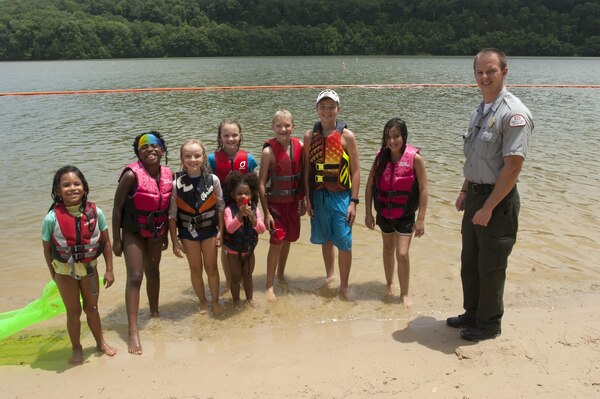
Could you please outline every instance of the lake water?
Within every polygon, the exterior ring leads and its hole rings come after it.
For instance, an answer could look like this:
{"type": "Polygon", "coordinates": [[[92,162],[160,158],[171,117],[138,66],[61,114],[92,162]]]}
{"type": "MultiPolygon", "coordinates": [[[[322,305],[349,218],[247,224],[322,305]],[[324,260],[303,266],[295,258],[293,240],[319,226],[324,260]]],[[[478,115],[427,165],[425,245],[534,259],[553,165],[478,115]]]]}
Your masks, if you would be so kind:
{"type": "MultiPolygon", "coordinates": [[[[354,261],[350,279],[359,300],[354,305],[337,300],[335,293],[319,289],[324,272],[319,247],[308,243],[309,220],[303,219],[301,240],[292,247],[287,284],[277,285],[278,304],[265,305],[263,293],[267,240],[263,236],[257,250],[257,265],[254,277],[258,309],[229,310],[225,317],[217,320],[196,315],[196,300],[190,286],[186,261],[175,258],[169,249],[163,256],[161,301],[164,318],[149,323],[143,334],[166,339],[204,338],[234,325],[254,328],[257,335],[270,333],[278,324],[307,325],[335,320],[412,318],[416,312],[444,316],[461,310],[459,267],[461,214],[455,211],[454,202],[462,180],[462,133],[467,129],[469,113],[481,100],[476,87],[357,88],[338,89],[341,100],[340,117],[357,136],[362,172],[362,191],[386,121],[396,115],[407,121],[410,143],[420,147],[428,168],[430,200],[424,237],[411,246],[413,310],[401,310],[398,305],[382,298],[384,286],[380,234],[364,228],[364,209],[361,203],[354,231],[354,261]]],[[[217,125],[223,118],[234,117],[243,125],[244,147],[259,158],[262,142],[271,136],[270,121],[276,109],[287,108],[295,116],[297,137],[316,120],[314,100],[321,88],[270,90],[227,90],[0,97],[0,254],[0,313],[24,306],[38,296],[48,277],[40,241],[41,222],[50,204],[51,181],[55,170],[68,163],[80,166],[90,184],[92,198],[110,217],[116,181],[123,166],[135,159],[131,146],[134,135],[154,128],[164,134],[169,148],[169,167],[179,169],[178,147],[186,138],[197,137],[204,141],[209,152],[215,149],[217,125]]],[[[597,150],[600,102],[600,88],[515,87],[512,91],[533,111],[535,130],[519,184],[522,206],[519,239],[509,262],[507,290],[507,306],[537,305],[547,297],[568,294],[570,282],[599,281],[600,207],[600,160],[597,150]]],[[[261,85],[437,84],[473,84],[471,57],[271,57],[261,58],[167,59],[37,62],[0,62],[0,92],[51,91],[129,88],[261,85]]],[[[507,84],[560,85],[600,85],[600,59],[518,58],[510,58],[507,84]]],[[[115,258],[116,284],[100,298],[104,328],[127,335],[123,296],[125,280],[123,258],[115,258]]],[[[142,296],[141,311],[147,313],[146,297],[142,296]]]]}

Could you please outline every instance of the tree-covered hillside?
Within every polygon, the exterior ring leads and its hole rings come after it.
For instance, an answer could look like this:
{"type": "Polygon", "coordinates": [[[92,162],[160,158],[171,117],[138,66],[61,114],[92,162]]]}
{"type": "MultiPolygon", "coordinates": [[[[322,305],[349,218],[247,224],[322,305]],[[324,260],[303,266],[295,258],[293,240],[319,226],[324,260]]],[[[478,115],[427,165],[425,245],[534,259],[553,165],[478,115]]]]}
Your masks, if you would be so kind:
{"type": "Polygon", "coordinates": [[[502,48],[511,55],[556,56],[600,56],[600,3],[596,0],[271,0],[0,0],[0,60],[63,59],[186,56],[281,55],[405,55],[422,54],[445,55],[472,55],[480,48],[490,46],[502,48]]]}

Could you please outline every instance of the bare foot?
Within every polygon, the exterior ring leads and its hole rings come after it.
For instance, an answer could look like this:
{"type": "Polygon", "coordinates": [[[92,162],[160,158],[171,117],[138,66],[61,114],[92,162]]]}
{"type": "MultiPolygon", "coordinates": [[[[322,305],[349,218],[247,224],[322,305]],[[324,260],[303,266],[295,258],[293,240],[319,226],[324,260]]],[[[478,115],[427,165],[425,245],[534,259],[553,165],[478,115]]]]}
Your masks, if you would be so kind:
{"type": "Polygon", "coordinates": [[[114,356],[117,352],[117,350],[106,343],[105,342],[97,346],[97,350],[109,356],[114,356]]]}
{"type": "Polygon", "coordinates": [[[255,308],[256,306],[256,304],[253,299],[247,299],[246,302],[250,307],[255,308]]]}
{"type": "Polygon", "coordinates": [[[388,296],[392,296],[393,294],[392,284],[388,284],[387,286],[386,284],[386,288],[385,295],[388,296]]]}
{"type": "Polygon", "coordinates": [[[157,311],[155,312],[151,312],[150,314],[150,318],[158,318],[159,316],[159,312],[157,311]]]}
{"type": "Polygon", "coordinates": [[[221,306],[218,301],[212,303],[212,313],[215,315],[219,315],[223,313],[223,310],[221,306]]]}
{"type": "Polygon", "coordinates": [[[349,287],[345,287],[345,288],[340,287],[340,294],[342,298],[343,299],[351,302],[355,301],[355,296],[353,292],[349,287]]]}
{"type": "Polygon", "coordinates": [[[409,295],[403,295],[405,296],[401,296],[401,305],[406,308],[408,308],[412,307],[413,303],[411,299],[407,296],[409,295]]]}
{"type": "Polygon", "coordinates": [[[143,353],[141,344],[138,331],[134,333],[130,333],[129,335],[129,339],[128,352],[131,354],[137,355],[141,355],[143,353]]]}
{"type": "Polygon", "coordinates": [[[208,306],[206,301],[201,301],[199,304],[199,313],[202,314],[207,314],[208,312],[208,306]]]}
{"type": "Polygon", "coordinates": [[[70,359],[69,358],[69,363],[73,365],[79,365],[83,364],[83,351],[81,346],[80,345],[72,348],[72,355],[70,359]]]}
{"type": "Polygon", "coordinates": [[[265,291],[265,296],[267,301],[270,302],[276,302],[277,300],[277,298],[275,294],[274,293],[274,289],[272,286],[265,291]]]}
{"type": "Polygon", "coordinates": [[[335,276],[329,276],[324,279],[324,282],[321,288],[326,288],[331,289],[335,279],[335,276]]]}

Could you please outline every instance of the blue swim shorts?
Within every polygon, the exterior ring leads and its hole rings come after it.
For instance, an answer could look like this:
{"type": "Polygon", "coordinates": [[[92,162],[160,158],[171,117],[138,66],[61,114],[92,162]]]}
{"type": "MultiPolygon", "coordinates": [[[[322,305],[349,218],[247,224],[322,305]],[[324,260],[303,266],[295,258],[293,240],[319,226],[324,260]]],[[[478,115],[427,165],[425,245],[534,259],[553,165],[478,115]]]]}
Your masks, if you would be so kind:
{"type": "Polygon", "coordinates": [[[313,194],[312,209],[314,214],[311,220],[311,236],[310,241],[314,244],[324,244],[330,241],[340,250],[349,251],[352,249],[352,230],[346,218],[349,205],[351,192],[349,190],[340,192],[332,192],[325,190],[315,190],[313,194]]]}

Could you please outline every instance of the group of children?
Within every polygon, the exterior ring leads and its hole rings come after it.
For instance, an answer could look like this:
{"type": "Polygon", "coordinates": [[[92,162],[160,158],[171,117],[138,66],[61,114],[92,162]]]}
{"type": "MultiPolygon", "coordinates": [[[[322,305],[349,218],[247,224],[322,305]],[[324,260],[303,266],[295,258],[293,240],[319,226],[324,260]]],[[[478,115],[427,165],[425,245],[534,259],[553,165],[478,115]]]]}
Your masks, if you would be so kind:
{"type": "MultiPolygon", "coordinates": [[[[343,122],[336,120],[340,109],[340,98],[334,90],[323,90],[317,97],[315,108],[320,120],[304,136],[303,142],[292,136],[295,127],[291,112],[279,110],[272,119],[273,137],[263,143],[259,173],[254,173],[258,163],[251,154],[241,149],[242,129],[238,122],[227,119],[218,126],[218,150],[208,155],[202,141],[190,138],[180,146],[181,170],[174,174],[160,162],[167,153],[167,146],[161,134],[155,131],[141,134],[134,139],[133,147],[137,160],[123,169],[116,189],[112,216],[113,242],[111,246],[104,213],[87,199],[89,187],[81,171],[73,166],[62,167],[55,175],[52,190],[53,205],[44,221],[42,235],[45,259],[67,308],[67,328],[73,347],[72,364],[82,364],[83,356],[80,341],[81,294],[88,324],[100,351],[112,356],[117,352],[104,341],[98,310],[98,275],[95,258],[103,254],[106,264],[104,284],[107,288],[114,282],[112,254],[124,257],[127,271],[125,299],[129,330],[128,352],[142,354],[137,320],[141,285],[144,274],[151,316],[158,316],[161,253],[168,247],[168,229],[174,256],[187,257],[192,285],[199,300],[201,314],[208,311],[203,275],[206,271],[213,314],[220,314],[220,278],[218,268],[218,247],[222,248],[221,261],[225,278],[235,304],[239,303],[241,285],[249,305],[254,305],[252,275],[255,265],[254,251],[259,235],[268,230],[270,234],[266,276],[266,300],[277,300],[273,287],[275,274],[283,278],[291,243],[299,239],[301,216],[307,213],[311,221],[310,242],[321,245],[327,284],[334,279],[335,246],[338,250],[340,293],[347,301],[353,298],[349,283],[352,255],[352,228],[359,202],[360,168],[356,138],[343,122]]],[[[407,128],[402,120],[394,117],[384,127],[381,148],[377,153],[370,172],[365,193],[366,207],[365,225],[372,230],[376,223],[382,231],[384,267],[388,293],[391,294],[395,258],[397,262],[402,304],[411,305],[408,295],[409,265],[408,251],[412,235],[423,236],[427,203],[427,179],[424,161],[416,148],[407,144],[407,128]],[[373,203],[378,213],[375,221],[372,214],[373,203]]]]}

